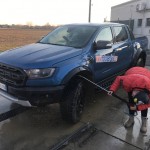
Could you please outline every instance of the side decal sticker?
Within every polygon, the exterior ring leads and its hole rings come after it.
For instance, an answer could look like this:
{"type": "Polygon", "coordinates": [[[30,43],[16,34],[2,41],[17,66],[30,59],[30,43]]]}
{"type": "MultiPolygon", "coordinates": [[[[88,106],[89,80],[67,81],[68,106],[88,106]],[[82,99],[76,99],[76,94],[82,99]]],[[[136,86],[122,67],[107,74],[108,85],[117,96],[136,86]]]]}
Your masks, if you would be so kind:
{"type": "Polygon", "coordinates": [[[103,55],[104,56],[98,55],[94,56],[96,57],[96,63],[105,62],[117,62],[118,58],[118,56],[115,56],[111,55],[107,56],[103,55]]]}

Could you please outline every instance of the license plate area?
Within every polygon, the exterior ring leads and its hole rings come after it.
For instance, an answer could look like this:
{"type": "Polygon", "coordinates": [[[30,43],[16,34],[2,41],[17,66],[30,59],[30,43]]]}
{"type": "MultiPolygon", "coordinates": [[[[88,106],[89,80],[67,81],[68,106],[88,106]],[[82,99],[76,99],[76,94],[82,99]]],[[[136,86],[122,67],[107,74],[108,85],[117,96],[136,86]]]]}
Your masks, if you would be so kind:
{"type": "Polygon", "coordinates": [[[0,89],[5,90],[3,91],[7,91],[7,86],[5,84],[1,83],[0,84],[0,89]]]}

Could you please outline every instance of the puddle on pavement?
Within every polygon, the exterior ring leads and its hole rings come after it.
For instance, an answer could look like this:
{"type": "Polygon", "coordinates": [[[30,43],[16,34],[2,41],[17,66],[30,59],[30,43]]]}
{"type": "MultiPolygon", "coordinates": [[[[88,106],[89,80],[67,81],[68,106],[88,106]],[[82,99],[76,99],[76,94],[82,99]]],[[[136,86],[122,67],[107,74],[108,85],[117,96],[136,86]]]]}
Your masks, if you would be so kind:
{"type": "Polygon", "coordinates": [[[68,124],[61,119],[61,116],[59,110],[59,106],[57,105],[51,105],[45,108],[35,108],[27,111],[12,118],[6,120],[0,123],[0,149],[11,150],[34,150],[32,149],[38,150],[42,150],[40,149],[46,150],[58,140],[64,136],[69,134],[76,129],[81,126],[82,123],[76,124],[77,125],[72,125],[68,124]]]}

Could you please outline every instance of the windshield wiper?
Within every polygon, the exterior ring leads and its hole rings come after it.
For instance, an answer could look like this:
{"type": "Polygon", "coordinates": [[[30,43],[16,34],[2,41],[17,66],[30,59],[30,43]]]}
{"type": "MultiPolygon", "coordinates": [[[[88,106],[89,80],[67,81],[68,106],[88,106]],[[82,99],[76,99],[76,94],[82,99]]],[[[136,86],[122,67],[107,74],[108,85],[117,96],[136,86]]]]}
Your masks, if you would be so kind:
{"type": "Polygon", "coordinates": [[[43,42],[38,41],[37,43],[46,44],[48,44],[43,42]]]}
{"type": "Polygon", "coordinates": [[[36,43],[47,44],[60,46],[65,46],[75,48],[82,48],[80,47],[69,45],[65,45],[52,43],[48,43],[40,42],[40,41],[36,43]]]}
{"type": "Polygon", "coordinates": [[[52,43],[46,43],[52,45],[64,46],[66,45],[64,45],[52,43]]]}

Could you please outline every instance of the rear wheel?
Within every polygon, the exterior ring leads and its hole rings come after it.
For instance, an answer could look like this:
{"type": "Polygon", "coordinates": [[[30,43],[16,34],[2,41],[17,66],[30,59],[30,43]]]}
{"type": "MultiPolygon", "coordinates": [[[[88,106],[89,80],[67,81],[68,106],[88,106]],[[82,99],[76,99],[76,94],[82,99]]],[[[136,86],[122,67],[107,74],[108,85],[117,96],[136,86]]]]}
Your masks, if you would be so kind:
{"type": "Polygon", "coordinates": [[[80,119],[83,112],[85,101],[84,86],[83,81],[79,80],[77,80],[71,84],[67,89],[63,98],[63,102],[60,103],[60,109],[62,116],[63,119],[69,122],[74,123],[78,122],[80,119]]]}
{"type": "Polygon", "coordinates": [[[143,58],[144,57],[139,57],[137,61],[136,66],[144,67],[145,66],[145,62],[143,58]]]}

